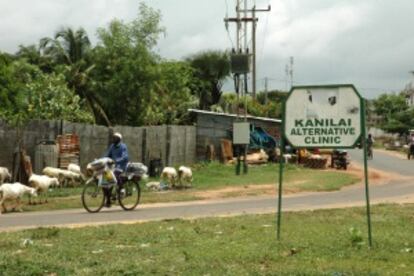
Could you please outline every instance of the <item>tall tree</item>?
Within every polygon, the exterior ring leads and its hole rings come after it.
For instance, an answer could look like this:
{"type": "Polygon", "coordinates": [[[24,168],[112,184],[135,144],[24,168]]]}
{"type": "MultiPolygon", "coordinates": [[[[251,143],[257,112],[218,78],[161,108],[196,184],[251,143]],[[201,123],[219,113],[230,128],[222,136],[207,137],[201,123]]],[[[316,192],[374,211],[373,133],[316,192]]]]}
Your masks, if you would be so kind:
{"type": "Polygon", "coordinates": [[[67,27],[60,30],[55,34],[54,38],[49,38],[47,37],[40,40],[40,49],[47,55],[51,56],[57,64],[64,64],[71,65],[84,60],[89,51],[91,47],[91,43],[85,30],[82,27],[75,31],[71,28],[67,27]]]}
{"type": "Polygon", "coordinates": [[[222,87],[225,80],[230,75],[230,69],[229,56],[227,52],[217,51],[212,50],[199,53],[189,57],[187,60],[194,69],[194,76],[196,80],[194,89],[199,99],[199,108],[208,110],[211,106],[219,103],[222,93],[222,87]]]}
{"type": "Polygon", "coordinates": [[[82,28],[75,30],[69,28],[63,28],[55,34],[54,38],[43,38],[40,42],[40,48],[43,54],[53,60],[57,68],[56,71],[63,73],[66,77],[69,87],[73,89],[81,98],[85,100],[88,106],[93,113],[96,121],[101,121],[107,125],[111,124],[105,111],[102,107],[101,100],[91,87],[91,81],[90,76],[91,72],[95,66],[90,58],[91,44],[86,31],[82,28]]]}
{"type": "Polygon", "coordinates": [[[0,113],[0,117],[17,125],[16,121],[26,121],[30,119],[63,119],[75,122],[91,122],[92,118],[91,114],[83,109],[81,103],[80,99],[72,90],[68,88],[63,75],[59,75],[54,73],[50,74],[43,73],[37,66],[30,64],[23,60],[18,60],[9,64],[5,67],[0,66],[0,68],[3,68],[0,80],[0,91],[7,91],[9,105],[4,105],[0,113]]]}
{"type": "Polygon", "coordinates": [[[93,52],[93,58],[97,66],[93,71],[93,77],[95,81],[94,89],[102,96],[103,105],[111,121],[116,124],[142,125],[146,123],[145,118],[145,114],[149,112],[149,109],[156,109],[160,107],[150,104],[156,96],[154,85],[160,78],[160,69],[158,66],[160,59],[153,49],[159,36],[165,31],[160,25],[161,16],[159,12],[148,7],[142,3],[139,9],[138,17],[132,21],[126,23],[119,20],[113,20],[107,28],[102,28],[98,30],[98,35],[99,41],[93,52]]]}
{"type": "Polygon", "coordinates": [[[407,104],[403,93],[398,94],[383,94],[373,101],[373,104],[375,113],[383,117],[382,123],[379,127],[390,133],[397,133],[401,135],[408,132],[410,128],[414,127],[413,122],[411,115],[413,115],[413,109],[410,109],[407,104]]]}
{"type": "Polygon", "coordinates": [[[40,46],[36,45],[32,44],[34,45],[23,46],[25,45],[20,45],[18,50],[16,54],[16,57],[20,59],[24,59],[29,63],[38,66],[43,72],[48,73],[54,72],[53,71],[53,63],[51,57],[44,55],[43,54],[40,48],[40,46]]]}
{"type": "Polygon", "coordinates": [[[376,113],[381,115],[384,116],[391,116],[396,113],[404,111],[408,109],[408,106],[406,102],[405,98],[403,94],[383,94],[373,101],[373,105],[376,113]]]}

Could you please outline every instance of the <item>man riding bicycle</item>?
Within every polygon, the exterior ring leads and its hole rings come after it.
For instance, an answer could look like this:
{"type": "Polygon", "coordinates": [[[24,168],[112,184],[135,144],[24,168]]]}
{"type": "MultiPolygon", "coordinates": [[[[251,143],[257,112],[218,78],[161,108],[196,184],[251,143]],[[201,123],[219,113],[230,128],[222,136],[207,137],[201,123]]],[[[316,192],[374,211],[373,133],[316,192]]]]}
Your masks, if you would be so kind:
{"type": "MultiPolygon", "coordinates": [[[[123,184],[120,176],[126,169],[127,165],[129,161],[128,150],[126,144],[122,142],[122,136],[119,132],[115,132],[112,137],[112,143],[109,147],[104,157],[107,157],[113,159],[115,163],[115,168],[114,173],[118,184],[118,188],[121,189],[123,184]]],[[[111,207],[111,201],[112,187],[104,190],[105,195],[106,199],[106,207],[111,207]]]]}

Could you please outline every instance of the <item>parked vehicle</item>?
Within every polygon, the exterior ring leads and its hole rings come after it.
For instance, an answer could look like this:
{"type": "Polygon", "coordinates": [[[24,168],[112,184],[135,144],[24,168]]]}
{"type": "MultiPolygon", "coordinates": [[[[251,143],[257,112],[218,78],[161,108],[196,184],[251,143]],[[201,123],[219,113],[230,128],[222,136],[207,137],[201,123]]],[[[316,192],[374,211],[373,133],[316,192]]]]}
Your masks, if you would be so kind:
{"type": "Polygon", "coordinates": [[[334,167],[337,169],[342,169],[347,170],[347,168],[350,162],[350,158],[347,151],[345,150],[333,150],[332,155],[332,167],[334,167]]]}
{"type": "Polygon", "coordinates": [[[81,196],[83,206],[88,212],[93,213],[99,212],[105,204],[105,196],[104,189],[108,189],[112,188],[112,193],[110,197],[112,203],[118,201],[119,205],[125,210],[134,210],[139,203],[141,192],[139,184],[140,180],[146,176],[147,170],[146,166],[140,163],[129,163],[125,172],[120,175],[120,180],[122,181],[122,185],[118,185],[118,181],[114,173],[115,162],[109,158],[100,158],[88,164],[87,170],[92,171],[92,177],[87,180],[81,196]]]}

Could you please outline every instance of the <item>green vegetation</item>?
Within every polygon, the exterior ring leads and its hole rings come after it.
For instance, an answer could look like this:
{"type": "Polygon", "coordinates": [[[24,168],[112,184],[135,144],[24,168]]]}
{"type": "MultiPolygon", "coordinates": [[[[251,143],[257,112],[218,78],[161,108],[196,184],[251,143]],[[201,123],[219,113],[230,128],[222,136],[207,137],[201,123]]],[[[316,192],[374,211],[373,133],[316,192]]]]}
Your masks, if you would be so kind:
{"type": "Polygon", "coordinates": [[[0,241],[0,272],[5,275],[210,275],[410,275],[414,269],[413,259],[414,240],[413,205],[380,205],[372,208],[374,246],[370,250],[367,245],[365,208],[284,213],[282,228],[282,240],[277,242],[275,230],[275,215],[242,216],[231,218],[213,218],[185,221],[177,220],[128,225],[113,225],[71,229],[44,228],[2,234],[0,241]]]}
{"type": "Polygon", "coordinates": [[[383,94],[373,101],[373,106],[376,114],[382,116],[383,121],[378,127],[390,133],[400,134],[398,135],[408,134],[408,130],[414,127],[414,108],[410,108],[407,103],[405,97],[405,93],[402,93],[396,94],[383,94]]]}
{"type": "Polygon", "coordinates": [[[199,97],[199,109],[209,109],[220,101],[222,94],[222,87],[225,79],[230,73],[230,69],[229,56],[227,52],[215,51],[206,51],[194,55],[188,58],[187,61],[194,69],[193,73],[195,79],[200,81],[195,82],[193,86],[194,93],[199,97]]]}
{"type": "MultiPolygon", "coordinates": [[[[205,198],[199,192],[206,192],[226,188],[231,189],[222,193],[219,197],[232,197],[244,195],[261,195],[269,193],[270,188],[256,189],[247,190],[246,186],[262,185],[267,184],[276,186],[278,179],[278,171],[279,167],[275,164],[249,167],[249,174],[246,175],[236,176],[234,166],[227,166],[217,163],[200,164],[193,169],[194,177],[192,189],[161,192],[155,192],[149,191],[142,185],[143,191],[141,198],[141,203],[151,203],[166,202],[200,200],[205,198]]],[[[293,192],[308,191],[329,191],[338,190],[342,187],[356,183],[359,179],[355,176],[341,172],[313,170],[295,166],[289,164],[285,172],[284,191],[289,193],[293,192]]],[[[80,195],[83,188],[65,188],[63,189],[53,189],[49,195],[49,204],[44,204],[31,206],[25,205],[24,209],[29,211],[62,209],[75,208],[82,208],[80,200],[80,195]]],[[[155,181],[159,179],[151,179],[151,181],[155,181]]]]}
{"type": "Polygon", "coordinates": [[[257,98],[253,99],[251,96],[241,97],[238,103],[236,94],[227,93],[222,95],[218,103],[209,107],[213,110],[219,112],[223,112],[236,114],[240,110],[244,110],[246,102],[247,110],[248,114],[255,116],[262,117],[277,118],[281,118],[282,114],[282,103],[286,97],[287,93],[279,91],[271,91],[267,93],[263,92],[257,94],[257,98]]]}
{"type": "Polygon", "coordinates": [[[89,122],[107,125],[128,125],[132,126],[174,124],[185,124],[189,122],[188,109],[197,107],[208,110],[216,110],[223,106],[234,105],[226,112],[237,112],[237,108],[245,108],[251,115],[276,117],[280,115],[280,102],[284,96],[272,91],[266,97],[259,93],[257,101],[249,98],[246,108],[242,100],[239,104],[233,99],[223,98],[222,85],[230,75],[229,52],[218,50],[209,50],[194,53],[181,60],[167,60],[160,56],[156,47],[160,36],[166,35],[166,29],[162,25],[162,14],[158,11],[141,2],[136,18],[127,22],[115,18],[105,26],[98,28],[96,45],[92,44],[84,28],[73,29],[69,27],[62,27],[51,37],[43,37],[37,44],[21,45],[16,54],[0,53],[0,100],[2,104],[0,119],[5,120],[15,126],[23,127],[28,119],[62,119],[74,122],[89,122]]]}
{"type": "Polygon", "coordinates": [[[161,26],[161,13],[141,2],[136,19],[126,22],[114,18],[108,25],[97,30],[98,40],[96,45],[92,45],[86,32],[82,27],[75,29],[64,27],[57,31],[53,37],[42,38],[38,43],[26,46],[22,45],[16,54],[0,53],[0,99],[2,103],[0,118],[16,126],[23,126],[28,119],[62,119],[74,122],[91,122],[108,125],[129,125],[133,126],[189,123],[187,109],[198,106],[209,109],[210,105],[218,102],[222,93],[222,83],[229,74],[228,53],[221,51],[211,51],[195,54],[184,60],[166,60],[159,56],[156,47],[159,37],[165,33],[165,28],[161,26]]]}

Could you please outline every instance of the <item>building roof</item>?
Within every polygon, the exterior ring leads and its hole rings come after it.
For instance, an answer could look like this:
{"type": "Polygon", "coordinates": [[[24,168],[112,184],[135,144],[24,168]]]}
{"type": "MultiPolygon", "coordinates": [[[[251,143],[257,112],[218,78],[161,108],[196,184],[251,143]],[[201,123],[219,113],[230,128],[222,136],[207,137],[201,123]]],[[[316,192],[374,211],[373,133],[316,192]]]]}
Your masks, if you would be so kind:
{"type": "MultiPolygon", "coordinates": [[[[231,117],[235,118],[238,116],[235,114],[224,113],[209,111],[194,109],[188,109],[189,112],[193,112],[193,113],[210,115],[219,116],[231,117]]],[[[259,117],[248,115],[247,114],[247,118],[250,119],[265,121],[270,122],[279,123],[283,122],[279,119],[270,118],[264,117],[259,117]]],[[[244,115],[240,117],[244,118],[244,115]]]]}

